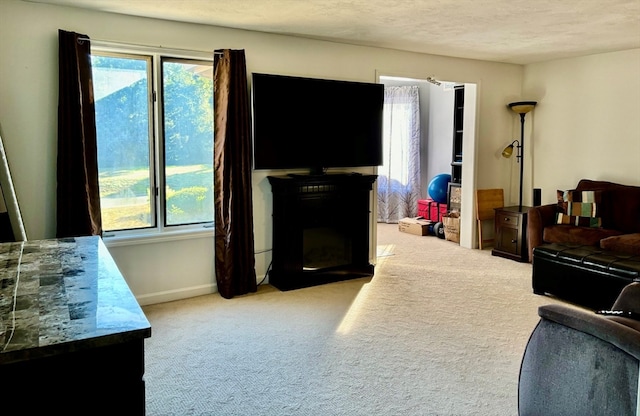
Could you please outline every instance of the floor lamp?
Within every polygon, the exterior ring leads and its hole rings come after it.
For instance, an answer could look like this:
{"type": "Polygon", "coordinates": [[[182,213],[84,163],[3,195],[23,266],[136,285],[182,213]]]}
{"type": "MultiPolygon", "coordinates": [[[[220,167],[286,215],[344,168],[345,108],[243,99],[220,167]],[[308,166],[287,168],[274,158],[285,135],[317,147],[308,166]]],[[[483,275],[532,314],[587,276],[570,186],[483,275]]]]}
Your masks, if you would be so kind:
{"type": "Polygon", "coordinates": [[[536,101],[521,101],[519,102],[515,102],[508,104],[509,108],[520,115],[521,129],[521,134],[520,141],[515,140],[502,151],[502,156],[508,158],[512,155],[514,146],[515,144],[518,150],[516,157],[520,164],[519,195],[519,211],[522,211],[523,187],[523,181],[524,149],[524,129],[525,115],[533,109],[537,103],[536,101]]]}

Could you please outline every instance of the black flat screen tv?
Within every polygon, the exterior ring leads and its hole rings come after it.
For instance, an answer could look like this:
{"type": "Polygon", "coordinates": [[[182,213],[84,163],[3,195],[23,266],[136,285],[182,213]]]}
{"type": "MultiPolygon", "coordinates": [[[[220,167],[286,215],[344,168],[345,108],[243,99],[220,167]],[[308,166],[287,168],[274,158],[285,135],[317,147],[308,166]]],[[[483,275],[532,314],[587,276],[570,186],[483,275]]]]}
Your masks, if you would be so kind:
{"type": "Polygon", "coordinates": [[[311,174],[322,174],[329,168],[340,168],[378,166],[382,164],[382,137],[384,86],[380,84],[297,77],[257,73],[252,73],[253,124],[253,146],[254,169],[260,170],[281,169],[308,169],[311,174]]]}

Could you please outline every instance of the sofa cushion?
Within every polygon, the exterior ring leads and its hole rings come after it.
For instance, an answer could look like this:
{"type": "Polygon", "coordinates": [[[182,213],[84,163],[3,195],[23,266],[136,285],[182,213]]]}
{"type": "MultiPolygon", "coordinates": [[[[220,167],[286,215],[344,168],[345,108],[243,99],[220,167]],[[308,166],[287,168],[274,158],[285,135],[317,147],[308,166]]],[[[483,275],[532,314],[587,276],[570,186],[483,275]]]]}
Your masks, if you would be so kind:
{"type": "Polygon", "coordinates": [[[567,225],[552,225],[544,228],[543,235],[543,241],[551,243],[560,243],[584,245],[592,245],[599,246],[601,240],[608,237],[620,235],[623,233],[616,230],[602,228],[567,225]]]}
{"type": "Polygon", "coordinates": [[[600,242],[601,249],[636,255],[640,256],[640,233],[634,233],[632,234],[626,234],[604,238],[600,242]]]}
{"type": "Polygon", "coordinates": [[[600,211],[602,207],[602,196],[604,191],[598,190],[588,190],[584,191],[570,190],[567,191],[557,190],[558,210],[556,217],[556,224],[560,224],[589,227],[602,227],[602,221],[600,211]]]}

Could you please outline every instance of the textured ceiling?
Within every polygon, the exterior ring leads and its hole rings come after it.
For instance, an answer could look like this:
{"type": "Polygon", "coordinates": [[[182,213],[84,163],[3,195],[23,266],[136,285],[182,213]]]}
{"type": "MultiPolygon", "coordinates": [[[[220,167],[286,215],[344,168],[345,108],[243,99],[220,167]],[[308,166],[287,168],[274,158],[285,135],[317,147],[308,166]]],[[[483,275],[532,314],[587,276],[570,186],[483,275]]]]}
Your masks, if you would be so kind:
{"type": "Polygon", "coordinates": [[[354,44],[500,62],[523,64],[611,51],[640,48],[640,0],[404,0],[400,1],[380,0],[24,0],[34,2],[64,5],[124,14],[282,34],[354,44]]]}

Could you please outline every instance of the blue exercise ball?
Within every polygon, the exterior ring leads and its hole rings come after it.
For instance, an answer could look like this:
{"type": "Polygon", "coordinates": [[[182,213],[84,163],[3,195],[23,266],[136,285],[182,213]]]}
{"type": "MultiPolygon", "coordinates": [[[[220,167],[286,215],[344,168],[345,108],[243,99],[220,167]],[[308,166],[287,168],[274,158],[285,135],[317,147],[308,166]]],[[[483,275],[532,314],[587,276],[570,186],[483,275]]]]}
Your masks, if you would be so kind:
{"type": "Polygon", "coordinates": [[[428,194],[435,202],[440,203],[446,203],[447,201],[448,184],[451,180],[451,174],[442,173],[437,175],[433,177],[428,186],[428,194]]]}

